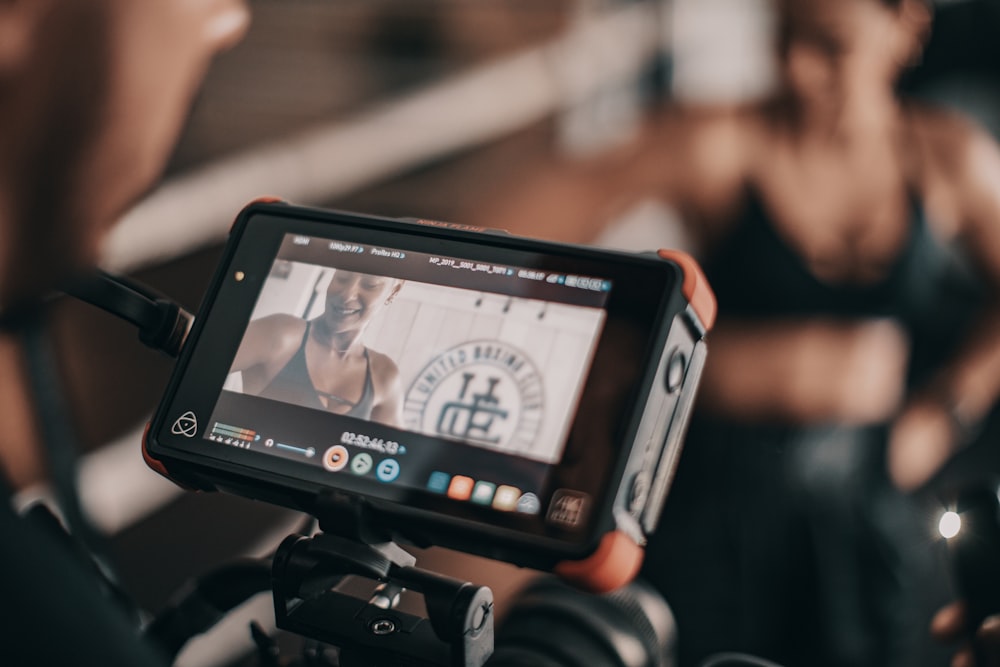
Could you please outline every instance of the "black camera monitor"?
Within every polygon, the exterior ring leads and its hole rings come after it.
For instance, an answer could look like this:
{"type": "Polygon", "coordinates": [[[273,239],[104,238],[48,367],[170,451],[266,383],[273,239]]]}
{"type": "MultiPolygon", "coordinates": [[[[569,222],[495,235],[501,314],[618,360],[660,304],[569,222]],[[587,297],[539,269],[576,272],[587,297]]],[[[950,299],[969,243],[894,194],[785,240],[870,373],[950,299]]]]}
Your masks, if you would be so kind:
{"type": "Polygon", "coordinates": [[[714,315],[714,303],[697,268],[686,256],[641,256],[547,243],[438,223],[424,224],[299,208],[277,203],[257,203],[244,210],[234,226],[226,252],[147,437],[146,458],[156,469],[192,487],[227,490],[297,508],[321,516],[334,499],[355,501],[387,534],[420,544],[438,544],[537,567],[579,569],[584,580],[599,560],[633,554],[653,528],[670,480],[704,354],[703,336],[714,315]]]}

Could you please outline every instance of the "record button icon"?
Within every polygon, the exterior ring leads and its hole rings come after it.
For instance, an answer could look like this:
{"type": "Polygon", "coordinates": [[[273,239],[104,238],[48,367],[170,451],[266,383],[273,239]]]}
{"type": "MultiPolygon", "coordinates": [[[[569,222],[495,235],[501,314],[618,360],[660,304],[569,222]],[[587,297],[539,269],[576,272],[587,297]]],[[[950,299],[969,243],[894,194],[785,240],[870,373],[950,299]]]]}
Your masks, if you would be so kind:
{"type": "Polygon", "coordinates": [[[347,466],[349,459],[349,454],[347,449],[340,445],[336,445],[325,451],[322,462],[325,469],[331,472],[338,472],[342,470],[347,466]]]}

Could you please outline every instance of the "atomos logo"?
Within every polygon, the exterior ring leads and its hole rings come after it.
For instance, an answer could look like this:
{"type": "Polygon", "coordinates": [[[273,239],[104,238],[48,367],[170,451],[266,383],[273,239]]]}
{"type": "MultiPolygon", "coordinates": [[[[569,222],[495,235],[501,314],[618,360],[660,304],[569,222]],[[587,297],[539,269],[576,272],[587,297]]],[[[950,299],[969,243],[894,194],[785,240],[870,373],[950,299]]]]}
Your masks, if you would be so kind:
{"type": "Polygon", "coordinates": [[[542,421],[544,409],[542,380],[534,365],[526,355],[511,345],[496,341],[477,341],[460,344],[437,356],[423,368],[407,391],[404,409],[404,426],[410,430],[462,441],[485,447],[528,453],[533,449],[542,421]]]}
{"type": "Polygon", "coordinates": [[[190,410],[179,416],[172,426],[171,433],[175,435],[180,435],[189,438],[196,437],[198,427],[196,415],[190,410]]]}

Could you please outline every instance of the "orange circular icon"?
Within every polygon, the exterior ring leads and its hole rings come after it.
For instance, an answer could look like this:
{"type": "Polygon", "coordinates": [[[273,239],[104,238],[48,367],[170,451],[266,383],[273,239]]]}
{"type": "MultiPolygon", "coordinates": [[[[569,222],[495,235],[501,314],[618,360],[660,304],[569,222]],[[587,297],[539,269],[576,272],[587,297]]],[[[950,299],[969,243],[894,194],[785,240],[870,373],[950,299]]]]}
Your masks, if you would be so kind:
{"type": "Polygon", "coordinates": [[[347,466],[349,458],[349,454],[347,449],[339,444],[328,449],[324,454],[322,462],[325,469],[331,472],[338,472],[347,466]]]}

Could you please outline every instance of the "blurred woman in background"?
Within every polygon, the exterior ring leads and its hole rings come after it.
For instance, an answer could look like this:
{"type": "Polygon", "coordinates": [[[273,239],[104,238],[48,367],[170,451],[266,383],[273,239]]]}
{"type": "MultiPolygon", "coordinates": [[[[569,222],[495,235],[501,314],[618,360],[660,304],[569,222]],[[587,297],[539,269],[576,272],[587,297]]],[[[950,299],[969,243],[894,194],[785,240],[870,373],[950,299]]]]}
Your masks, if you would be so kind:
{"type": "Polygon", "coordinates": [[[1000,317],[991,294],[1000,283],[1000,153],[990,137],[956,115],[900,100],[893,89],[899,74],[919,57],[932,17],[922,0],[778,0],[778,49],[782,84],[772,97],[750,106],[717,110],[670,109],[658,113],[629,147],[584,163],[548,165],[519,178],[496,202],[481,206],[480,224],[508,228],[540,221],[539,234],[572,227],[578,239],[592,238],[612,213],[641,198],[662,198],[677,209],[687,224],[719,301],[719,320],[711,339],[700,404],[659,531],[649,549],[645,574],[663,591],[677,615],[682,666],[693,665],[712,651],[745,650],[790,665],[877,666],[915,663],[906,653],[926,627],[916,613],[922,582],[915,578],[930,545],[913,505],[900,491],[921,486],[992,407],[1000,391],[1000,317]],[[957,260],[953,245],[961,248],[972,273],[957,260]]]}

